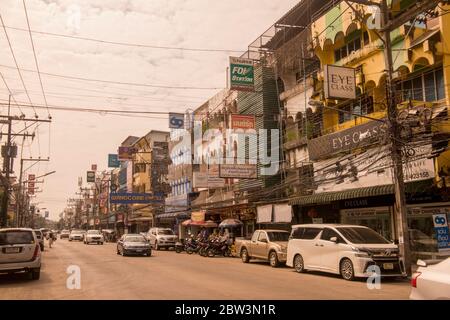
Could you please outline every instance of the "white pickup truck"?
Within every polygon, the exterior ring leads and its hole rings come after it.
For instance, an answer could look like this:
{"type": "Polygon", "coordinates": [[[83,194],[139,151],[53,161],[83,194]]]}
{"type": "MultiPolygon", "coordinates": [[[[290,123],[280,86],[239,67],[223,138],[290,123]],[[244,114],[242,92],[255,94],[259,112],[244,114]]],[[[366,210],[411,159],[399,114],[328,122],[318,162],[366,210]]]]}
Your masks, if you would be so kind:
{"type": "Polygon", "coordinates": [[[235,246],[235,251],[241,258],[244,263],[248,263],[252,259],[259,259],[268,261],[272,267],[277,267],[281,263],[285,263],[286,261],[287,246],[290,234],[288,231],[280,230],[256,230],[253,234],[250,240],[242,240],[236,239],[235,246]]]}

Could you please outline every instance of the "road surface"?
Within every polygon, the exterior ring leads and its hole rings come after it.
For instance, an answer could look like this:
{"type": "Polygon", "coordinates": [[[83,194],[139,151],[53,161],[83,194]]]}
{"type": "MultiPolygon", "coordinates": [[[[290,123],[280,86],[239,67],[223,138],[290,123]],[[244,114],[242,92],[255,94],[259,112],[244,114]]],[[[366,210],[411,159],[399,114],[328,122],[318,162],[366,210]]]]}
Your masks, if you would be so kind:
{"type": "Polygon", "coordinates": [[[252,262],[244,265],[239,258],[208,258],[184,253],[178,254],[173,251],[153,251],[152,257],[124,257],[117,255],[115,244],[109,243],[103,245],[85,245],[80,242],[69,242],[65,240],[57,240],[52,249],[47,248],[43,254],[43,263],[40,280],[36,281],[29,280],[26,275],[20,274],[12,276],[0,275],[0,299],[149,299],[153,300],[214,299],[226,300],[233,299],[266,299],[270,300],[285,299],[293,300],[306,299],[408,299],[410,289],[409,282],[402,280],[387,280],[382,282],[380,290],[369,290],[364,280],[352,282],[344,281],[337,276],[318,273],[299,274],[287,267],[272,268],[265,262],[252,262]],[[80,266],[81,275],[81,289],[67,289],[66,281],[69,276],[66,271],[70,265],[80,266]]]}

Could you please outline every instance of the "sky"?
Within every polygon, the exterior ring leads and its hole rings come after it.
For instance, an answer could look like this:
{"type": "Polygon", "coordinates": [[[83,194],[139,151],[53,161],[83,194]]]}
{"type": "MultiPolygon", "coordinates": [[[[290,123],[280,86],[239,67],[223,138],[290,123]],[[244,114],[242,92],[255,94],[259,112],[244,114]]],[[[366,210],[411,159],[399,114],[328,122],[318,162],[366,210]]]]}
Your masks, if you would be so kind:
{"type": "MultiPolygon", "coordinates": [[[[67,199],[76,197],[78,176],[86,180],[86,172],[95,163],[99,170],[107,169],[107,154],[116,153],[119,144],[129,135],[142,136],[151,130],[168,130],[167,115],[121,116],[95,112],[77,112],[15,106],[15,102],[22,104],[46,105],[67,108],[83,108],[175,112],[183,112],[188,108],[195,109],[226,85],[226,72],[229,56],[241,54],[232,51],[245,51],[248,45],[298,2],[298,0],[229,0],[225,1],[211,0],[25,0],[31,30],[80,37],[164,47],[216,49],[230,50],[231,52],[173,50],[119,45],[32,33],[37,65],[33,53],[23,0],[0,0],[0,12],[5,28],[0,25],[0,73],[5,82],[0,77],[0,115],[7,114],[8,96],[12,95],[11,115],[23,115],[32,120],[36,115],[41,119],[53,118],[51,124],[43,122],[24,130],[31,134],[35,133],[35,138],[14,137],[23,158],[50,158],[49,162],[24,162],[25,174],[42,175],[51,171],[57,172],[46,177],[32,201],[43,211],[49,211],[51,219],[56,220],[67,204],[67,199]],[[203,89],[157,88],[152,85],[168,87],[192,87],[203,89]],[[72,77],[107,81],[101,82],[74,79],[72,77]],[[39,67],[45,98],[41,87],[37,67],[39,67]],[[53,75],[71,76],[70,79],[53,75]],[[21,72],[17,70],[13,55],[21,72]]],[[[18,133],[32,123],[16,121],[13,126],[13,132],[18,133]]],[[[14,164],[14,173],[19,175],[19,157],[14,164]]],[[[7,141],[3,134],[1,144],[7,141]]],[[[8,129],[0,125],[3,133],[8,129]]]]}

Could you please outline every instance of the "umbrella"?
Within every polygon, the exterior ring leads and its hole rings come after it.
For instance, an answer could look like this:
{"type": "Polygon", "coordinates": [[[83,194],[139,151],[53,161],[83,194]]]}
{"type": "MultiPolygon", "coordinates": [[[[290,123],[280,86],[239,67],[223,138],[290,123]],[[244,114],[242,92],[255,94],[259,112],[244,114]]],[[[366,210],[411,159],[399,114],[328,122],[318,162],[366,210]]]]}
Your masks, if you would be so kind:
{"type": "Polygon", "coordinates": [[[227,219],[223,221],[219,224],[220,229],[221,228],[224,228],[239,227],[243,225],[243,222],[239,221],[241,220],[233,219],[227,219]]]}

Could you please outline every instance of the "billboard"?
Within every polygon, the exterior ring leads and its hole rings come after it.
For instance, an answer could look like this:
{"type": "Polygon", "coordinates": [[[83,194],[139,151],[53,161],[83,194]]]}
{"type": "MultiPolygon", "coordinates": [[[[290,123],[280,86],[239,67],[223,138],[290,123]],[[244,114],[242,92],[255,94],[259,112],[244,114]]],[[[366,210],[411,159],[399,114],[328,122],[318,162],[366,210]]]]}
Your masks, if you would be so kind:
{"type": "Polygon", "coordinates": [[[122,161],[131,160],[133,159],[133,155],[135,152],[135,148],[131,147],[119,147],[118,150],[118,159],[122,161]]]}
{"type": "Polygon", "coordinates": [[[254,91],[254,69],[253,60],[234,57],[230,57],[230,89],[240,91],[254,91]]]}
{"type": "Polygon", "coordinates": [[[118,156],[118,154],[108,154],[108,167],[111,168],[116,168],[120,167],[120,162],[118,156]]]}

